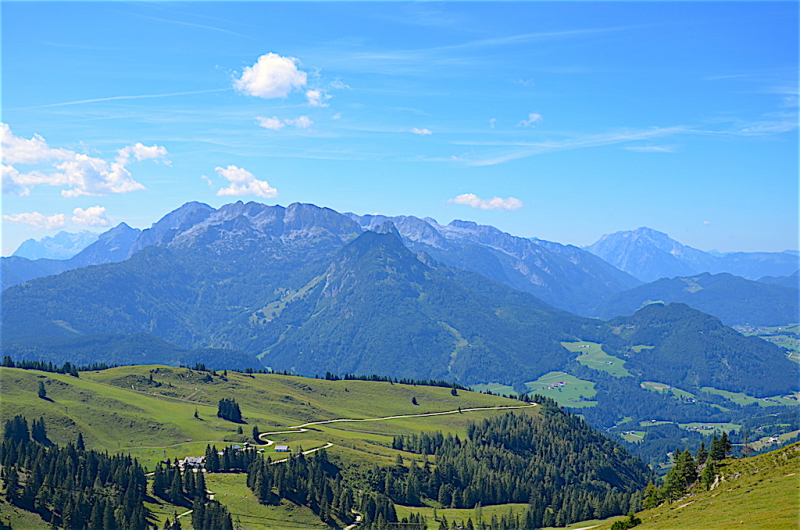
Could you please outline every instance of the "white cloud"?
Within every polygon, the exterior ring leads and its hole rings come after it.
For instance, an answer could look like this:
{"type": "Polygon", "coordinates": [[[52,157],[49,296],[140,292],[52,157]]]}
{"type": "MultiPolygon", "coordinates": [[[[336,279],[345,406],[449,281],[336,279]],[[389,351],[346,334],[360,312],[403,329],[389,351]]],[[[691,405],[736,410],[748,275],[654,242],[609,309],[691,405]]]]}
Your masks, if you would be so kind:
{"type": "Polygon", "coordinates": [[[227,168],[220,167],[214,168],[219,176],[231,182],[228,187],[220,189],[217,193],[218,196],[228,196],[253,195],[265,198],[272,198],[278,195],[277,189],[271,187],[266,181],[256,179],[253,174],[246,170],[230,164],[227,168]]]}
{"type": "Polygon", "coordinates": [[[271,130],[278,130],[282,129],[285,125],[280,119],[276,117],[268,118],[261,117],[257,117],[258,124],[262,127],[271,130]]]}
{"type": "Polygon", "coordinates": [[[345,89],[352,90],[352,88],[339,80],[335,80],[330,83],[330,87],[334,89],[345,89]]]}
{"type": "Polygon", "coordinates": [[[12,166],[0,164],[0,174],[2,185],[2,193],[16,193],[21,196],[26,196],[30,194],[30,189],[22,185],[18,182],[19,178],[19,172],[12,166]]]}
{"type": "Polygon", "coordinates": [[[71,188],[61,192],[64,197],[72,198],[82,195],[102,195],[127,192],[146,189],[143,185],[135,181],[125,166],[134,161],[163,158],[168,154],[165,147],[154,145],[149,147],[138,143],[117,150],[118,156],[113,162],[64,149],[51,149],[40,135],[36,135],[30,140],[22,139],[14,136],[7,124],[2,124],[3,160],[20,164],[34,164],[55,160],[51,170],[35,170],[24,173],[9,165],[2,165],[3,193],[13,192],[23,196],[29,195],[31,187],[36,185],[67,186],[71,188]]]}
{"type": "Polygon", "coordinates": [[[288,124],[293,125],[298,128],[309,129],[314,122],[306,116],[301,116],[295,119],[288,119],[284,121],[288,124]]]}
{"type": "Polygon", "coordinates": [[[123,163],[117,162],[109,163],[104,160],[81,154],[76,154],[74,160],[62,163],[55,166],[64,173],[51,175],[56,181],[70,185],[72,189],[62,191],[62,196],[69,198],[85,195],[103,195],[128,192],[146,189],[143,185],[135,181],[123,163]]]}
{"type": "Polygon", "coordinates": [[[166,147],[155,145],[149,147],[140,143],[136,143],[119,150],[119,161],[125,165],[132,156],[136,161],[140,161],[148,159],[158,159],[165,158],[167,154],[166,147]]]}
{"type": "Polygon", "coordinates": [[[69,159],[73,154],[71,151],[63,149],[53,149],[49,147],[47,143],[40,135],[36,134],[30,139],[21,138],[14,135],[11,130],[8,124],[2,123],[0,126],[0,154],[2,157],[2,161],[8,164],[34,164],[50,160],[60,160],[69,159]]]}
{"type": "Polygon", "coordinates": [[[337,113],[332,116],[331,117],[332,120],[337,120],[341,119],[342,115],[341,113],[337,113]]]}
{"type": "Polygon", "coordinates": [[[495,118],[493,118],[489,120],[490,127],[492,130],[493,128],[494,130],[497,119],[495,118]]]}
{"type": "Polygon", "coordinates": [[[84,210],[80,208],[75,208],[71,220],[75,223],[80,225],[99,226],[107,226],[111,224],[111,221],[106,214],[106,207],[94,206],[84,210]]]}
{"type": "Polygon", "coordinates": [[[456,204],[462,204],[485,210],[496,210],[511,211],[519,209],[523,207],[523,203],[519,199],[512,197],[505,198],[495,197],[491,199],[483,199],[472,193],[460,195],[447,201],[456,204]]]}
{"type": "Polygon", "coordinates": [[[30,213],[25,213],[9,215],[3,215],[2,218],[6,221],[14,223],[29,225],[29,230],[50,230],[64,227],[68,221],[65,214],[57,214],[50,216],[46,216],[38,212],[32,212],[30,213]]]}
{"type": "Polygon", "coordinates": [[[419,135],[431,135],[432,133],[429,129],[425,128],[421,129],[417,128],[412,128],[410,131],[411,133],[419,135]]]}
{"type": "Polygon", "coordinates": [[[319,90],[308,90],[305,95],[307,96],[309,106],[314,107],[326,107],[329,105],[325,101],[333,97],[319,90]]]}
{"type": "Polygon", "coordinates": [[[283,57],[273,52],[260,56],[257,63],[250,67],[245,68],[240,78],[234,80],[233,86],[238,91],[244,94],[268,99],[286,97],[293,89],[300,89],[306,85],[307,79],[307,74],[297,69],[297,58],[283,57]]]}
{"type": "Polygon", "coordinates": [[[517,127],[535,127],[535,125],[543,120],[543,118],[540,114],[534,113],[530,113],[527,120],[523,120],[518,123],[517,127]]]}

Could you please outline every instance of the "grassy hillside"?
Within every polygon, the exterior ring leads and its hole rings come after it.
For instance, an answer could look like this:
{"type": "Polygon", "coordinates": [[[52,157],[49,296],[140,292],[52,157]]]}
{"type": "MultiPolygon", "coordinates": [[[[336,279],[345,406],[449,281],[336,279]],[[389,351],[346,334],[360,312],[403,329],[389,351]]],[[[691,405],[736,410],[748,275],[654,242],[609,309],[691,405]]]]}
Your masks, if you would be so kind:
{"type": "Polygon", "coordinates": [[[365,381],[330,381],[272,374],[243,374],[230,371],[227,376],[164,366],[135,366],[80,373],[80,377],[13,368],[0,368],[3,404],[0,414],[2,422],[20,413],[31,419],[44,416],[50,438],[58,444],[76,440],[78,432],[82,432],[89,449],[128,452],[150,467],[160,459],[202,454],[207,443],[221,445],[252,440],[253,427],[258,426],[261,431],[280,431],[303,423],[345,418],[375,418],[452,411],[456,414],[427,417],[404,418],[375,422],[342,422],[312,426],[307,432],[275,435],[269,439],[307,449],[333,442],[332,453],[352,458],[361,453],[395,458],[395,453],[390,448],[393,435],[426,430],[441,430],[461,434],[467,419],[475,420],[497,413],[491,410],[457,413],[458,409],[522,405],[519,401],[462,390],[454,397],[449,388],[405,385],[365,381]],[[238,425],[216,417],[218,400],[233,395],[239,404],[246,424],[241,425],[244,434],[237,435],[238,425]],[[39,381],[44,382],[48,400],[40,399],[37,395],[39,381]]]}
{"type": "MultiPolygon", "coordinates": [[[[784,448],[748,459],[729,459],[724,462],[721,472],[721,480],[712,490],[699,492],[672,503],[638,513],[643,523],[636,529],[648,530],[662,529],[677,530],[688,529],[719,530],[737,528],[773,530],[798,528],[800,517],[800,444],[794,444],[784,448]]],[[[614,522],[623,518],[615,517],[595,527],[596,530],[608,530],[614,522]]]]}

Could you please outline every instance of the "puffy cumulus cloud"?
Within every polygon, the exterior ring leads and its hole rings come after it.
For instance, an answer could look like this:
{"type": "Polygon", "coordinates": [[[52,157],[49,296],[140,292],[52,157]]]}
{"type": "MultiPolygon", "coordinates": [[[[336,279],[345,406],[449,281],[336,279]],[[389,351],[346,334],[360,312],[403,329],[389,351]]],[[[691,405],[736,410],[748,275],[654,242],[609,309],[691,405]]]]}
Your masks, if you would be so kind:
{"type": "Polygon", "coordinates": [[[2,161],[8,164],[36,164],[44,161],[69,159],[73,154],[71,151],[63,149],[52,149],[40,135],[36,134],[30,139],[21,138],[14,135],[7,123],[0,123],[0,154],[2,161]]]}
{"type": "Polygon", "coordinates": [[[261,56],[253,66],[246,67],[239,78],[234,80],[233,86],[238,91],[244,94],[268,99],[286,97],[292,90],[304,88],[307,81],[307,74],[298,70],[297,65],[298,59],[290,57],[283,57],[274,53],[269,53],[261,56]]]}
{"type": "Polygon", "coordinates": [[[278,130],[282,129],[285,125],[280,119],[276,117],[269,118],[259,117],[255,117],[260,127],[271,130],[278,130]]]}
{"type": "Polygon", "coordinates": [[[38,164],[44,162],[52,162],[50,170],[34,170],[23,173],[11,165],[1,165],[3,193],[16,193],[22,196],[30,195],[30,188],[37,185],[66,186],[71,188],[61,192],[63,196],[69,198],[85,195],[105,195],[146,189],[143,185],[133,179],[126,167],[130,162],[151,159],[164,159],[168,155],[166,148],[156,145],[148,146],[138,143],[117,150],[118,156],[114,162],[64,149],[51,149],[40,135],[36,135],[30,140],[22,139],[13,135],[7,124],[1,124],[3,160],[14,164],[38,164]]]}
{"type": "Polygon", "coordinates": [[[12,166],[0,164],[0,175],[2,186],[2,193],[16,193],[21,196],[26,196],[30,194],[30,189],[24,186],[19,183],[19,172],[12,166]]]}
{"type": "Polygon", "coordinates": [[[46,216],[38,212],[33,212],[29,213],[24,213],[9,215],[3,215],[2,217],[5,221],[20,224],[24,224],[29,225],[29,230],[48,230],[61,228],[65,226],[67,222],[67,217],[63,214],[57,214],[50,216],[46,216]]]}
{"type": "Polygon", "coordinates": [[[111,221],[106,214],[106,207],[94,206],[84,210],[81,208],[75,208],[73,212],[72,222],[79,225],[98,226],[107,226],[111,224],[111,221]]]}
{"type": "Polygon", "coordinates": [[[140,143],[137,143],[118,150],[119,156],[118,161],[127,161],[133,158],[137,161],[140,161],[150,159],[165,159],[168,153],[165,147],[156,145],[150,146],[146,146],[140,143]]]}
{"type": "Polygon", "coordinates": [[[305,95],[308,100],[309,106],[314,107],[326,107],[329,105],[325,101],[333,97],[319,90],[308,90],[305,95]]]}
{"type": "Polygon", "coordinates": [[[472,193],[464,194],[448,200],[448,202],[466,205],[485,210],[496,210],[511,211],[519,209],[523,207],[523,203],[519,199],[512,197],[503,198],[499,197],[495,197],[491,199],[483,199],[472,193]]]}
{"type": "Polygon", "coordinates": [[[288,119],[284,121],[288,124],[293,125],[298,128],[309,129],[314,122],[307,116],[301,116],[294,119],[288,119]]]}
{"type": "Polygon", "coordinates": [[[543,119],[542,115],[535,113],[530,113],[527,120],[523,120],[519,122],[517,126],[522,127],[535,127],[536,124],[540,123],[543,119]]]}
{"type": "Polygon", "coordinates": [[[219,176],[229,181],[230,185],[217,191],[217,196],[230,196],[253,195],[265,198],[272,198],[278,195],[277,190],[269,185],[267,181],[257,180],[253,174],[246,170],[230,164],[227,168],[220,167],[214,168],[219,176]]]}
{"type": "Polygon", "coordinates": [[[417,128],[412,128],[410,131],[411,133],[419,135],[432,135],[432,131],[426,128],[421,129],[417,128]]]}
{"type": "Polygon", "coordinates": [[[62,173],[52,175],[56,178],[60,177],[71,189],[61,191],[62,196],[72,198],[83,195],[90,195],[94,196],[129,192],[146,189],[143,185],[135,181],[123,163],[117,162],[110,163],[105,160],[81,154],[76,154],[74,160],[61,163],[56,166],[62,173]]]}

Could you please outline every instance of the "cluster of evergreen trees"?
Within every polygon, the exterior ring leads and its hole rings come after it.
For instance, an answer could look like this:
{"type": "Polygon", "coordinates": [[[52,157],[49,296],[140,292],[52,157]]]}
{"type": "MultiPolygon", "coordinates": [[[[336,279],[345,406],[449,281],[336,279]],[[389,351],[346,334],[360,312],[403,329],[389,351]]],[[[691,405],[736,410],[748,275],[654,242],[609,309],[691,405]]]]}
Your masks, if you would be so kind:
{"type": "Polygon", "coordinates": [[[245,423],[242,419],[242,415],[238,403],[232,398],[224,398],[219,401],[217,416],[226,420],[236,423],[245,423]]]}
{"type": "Polygon", "coordinates": [[[28,370],[37,370],[52,373],[68,374],[75,377],[79,377],[78,371],[101,370],[106,369],[110,367],[102,363],[96,363],[89,366],[83,366],[79,367],[68,362],[66,362],[61,366],[56,365],[51,362],[33,361],[29,361],[23,360],[16,362],[9,356],[5,355],[0,363],[2,367],[16,368],[28,370]]]}
{"type": "Polygon", "coordinates": [[[233,524],[229,513],[226,507],[217,501],[205,502],[203,499],[195,498],[192,508],[192,526],[193,530],[233,530],[233,524]]]}
{"type": "Polygon", "coordinates": [[[236,449],[231,446],[225,447],[220,453],[215,446],[211,446],[207,445],[205,452],[205,469],[209,472],[222,472],[226,473],[237,472],[246,472],[250,466],[258,457],[256,450],[254,448],[244,449],[236,449]]]}
{"type": "Polygon", "coordinates": [[[454,382],[444,381],[445,380],[423,379],[403,378],[399,379],[396,377],[384,376],[375,374],[369,375],[360,375],[345,373],[342,377],[329,371],[325,373],[325,380],[335,381],[344,380],[373,381],[377,381],[416,386],[428,386],[450,388],[450,387],[463,390],[469,390],[469,388],[454,382]]]}
{"type": "Polygon", "coordinates": [[[258,458],[251,463],[247,471],[247,484],[262,504],[279,504],[280,499],[288,499],[297,504],[309,507],[323,521],[329,524],[334,523],[334,518],[346,524],[354,522],[354,495],[352,489],[343,483],[338,468],[329,462],[326,452],[322,449],[316,453],[315,458],[307,458],[301,453],[290,457],[287,461],[274,464],[268,459],[258,458]]]}
{"type": "Polygon", "coordinates": [[[204,473],[188,469],[182,472],[177,462],[165,465],[159,461],[155,469],[153,481],[153,494],[175,505],[189,506],[196,498],[205,501],[207,497],[204,473]]]}
{"type": "Polygon", "coordinates": [[[146,479],[143,469],[136,460],[126,455],[110,455],[84,449],[80,436],[77,444],[70,444],[65,447],[54,446],[47,441],[46,429],[43,420],[35,421],[32,434],[24,417],[18,416],[6,422],[0,453],[0,462],[3,466],[4,480],[8,500],[21,508],[38,513],[53,525],[73,530],[98,529],[141,530],[148,527],[146,509],[143,502],[146,492],[146,479]]]}
{"type": "Polygon", "coordinates": [[[436,500],[445,507],[471,508],[478,504],[530,503],[521,527],[560,526],[576,521],[619,515],[638,509],[641,501],[641,490],[653,477],[652,472],[618,445],[592,430],[582,419],[561,410],[552,400],[536,396],[542,406],[537,416],[508,414],[478,423],[470,422],[467,427],[468,437],[465,441],[449,435],[423,433],[394,439],[393,445],[396,449],[436,456],[436,466],[398,465],[386,468],[373,468],[366,478],[373,488],[399,503],[420,506],[423,498],[436,500]]]}
{"type": "Polygon", "coordinates": [[[714,435],[709,449],[702,443],[694,458],[688,448],[683,451],[675,450],[672,457],[674,465],[667,474],[662,487],[658,489],[651,481],[646,488],[644,502],[645,508],[652,508],[666,501],[671,503],[685,495],[693,485],[700,481],[707,491],[715,481],[717,472],[717,462],[725,458],[732,450],[732,445],[725,432],[720,438],[714,435]]]}

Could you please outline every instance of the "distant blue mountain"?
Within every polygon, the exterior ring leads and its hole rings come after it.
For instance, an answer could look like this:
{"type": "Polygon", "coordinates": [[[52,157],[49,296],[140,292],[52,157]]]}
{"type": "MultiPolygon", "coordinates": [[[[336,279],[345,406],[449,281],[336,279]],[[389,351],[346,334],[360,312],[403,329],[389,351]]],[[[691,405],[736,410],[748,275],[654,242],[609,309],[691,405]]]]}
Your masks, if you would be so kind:
{"type": "Polygon", "coordinates": [[[722,254],[705,252],[682,244],[672,239],[667,234],[645,227],[630,231],[623,231],[605,235],[596,242],[584,249],[644,282],[650,282],[662,278],[685,277],[707,272],[714,274],[725,272],[751,280],[755,280],[765,276],[788,276],[800,269],[800,256],[789,251],[777,253],[761,252],[752,253],[738,252],[722,254]]]}
{"type": "Polygon", "coordinates": [[[117,226],[98,236],[97,240],[69,259],[64,260],[48,259],[43,258],[33,260],[15,255],[2,258],[0,269],[2,289],[38,278],[92,265],[117,262],[121,261],[127,258],[129,251],[141,231],[133,228],[124,223],[117,226]]]}
{"type": "Polygon", "coordinates": [[[76,233],[62,231],[53,236],[48,236],[41,239],[41,240],[29,239],[23,242],[12,255],[32,260],[41,259],[50,259],[63,260],[71,258],[98,239],[98,233],[84,230],[76,233]]]}

